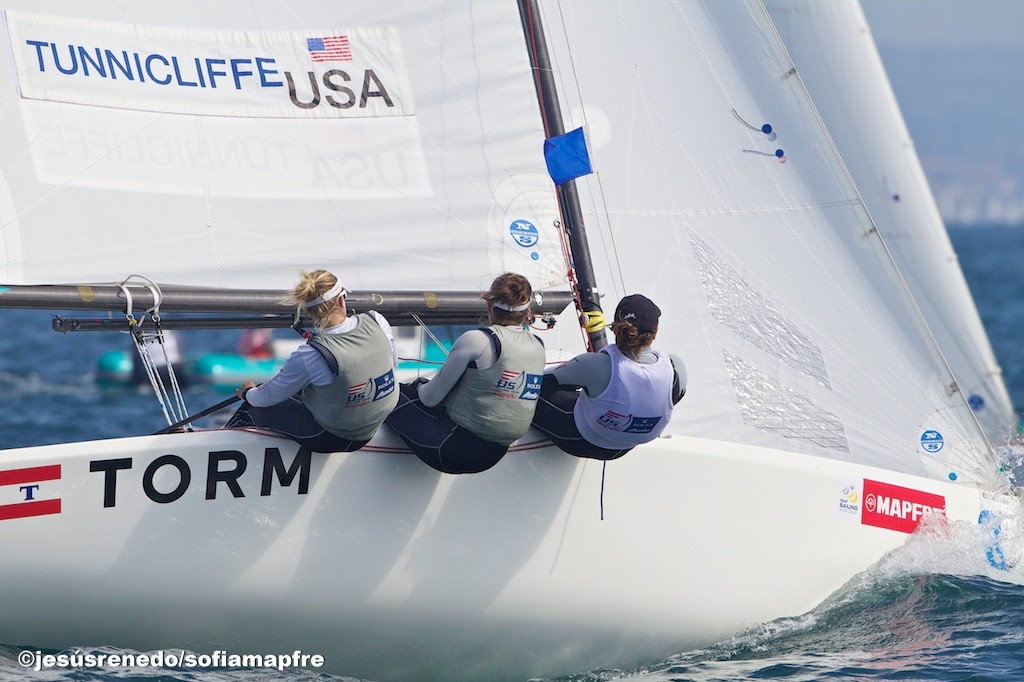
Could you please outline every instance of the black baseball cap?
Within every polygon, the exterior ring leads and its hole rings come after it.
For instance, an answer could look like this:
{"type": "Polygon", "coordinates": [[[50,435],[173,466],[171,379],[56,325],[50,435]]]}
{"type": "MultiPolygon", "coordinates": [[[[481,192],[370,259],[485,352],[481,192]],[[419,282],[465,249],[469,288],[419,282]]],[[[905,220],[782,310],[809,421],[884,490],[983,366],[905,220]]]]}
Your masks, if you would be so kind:
{"type": "Polygon", "coordinates": [[[640,332],[649,333],[657,330],[661,311],[651,300],[640,294],[632,294],[621,299],[615,311],[615,321],[630,321],[640,332]]]}

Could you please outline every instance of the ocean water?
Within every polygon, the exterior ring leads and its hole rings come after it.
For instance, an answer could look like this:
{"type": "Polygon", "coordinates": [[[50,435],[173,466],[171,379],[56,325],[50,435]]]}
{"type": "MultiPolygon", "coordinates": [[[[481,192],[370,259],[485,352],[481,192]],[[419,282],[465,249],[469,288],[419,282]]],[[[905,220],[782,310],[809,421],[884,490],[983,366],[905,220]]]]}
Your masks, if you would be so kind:
{"type": "MultiPolygon", "coordinates": [[[[977,553],[969,533],[942,543],[919,534],[805,615],[762,624],[701,650],[681,650],[672,657],[629,670],[582,670],[561,680],[576,682],[636,679],[646,682],[783,679],[795,681],[838,680],[1024,681],[1024,567],[1017,567],[993,580],[963,558],[977,553]]],[[[92,378],[97,357],[108,349],[129,347],[128,337],[115,333],[56,334],[49,329],[51,314],[37,311],[4,311],[0,339],[0,445],[7,447],[150,433],[167,424],[148,393],[143,400],[134,391],[100,389],[92,378]]],[[[1019,332],[1024,326],[1024,227],[962,227],[949,230],[1016,406],[1024,406],[1024,349],[1019,332]]],[[[264,670],[142,668],[113,671],[28,672],[16,661],[23,643],[0,644],[0,680],[159,680],[163,682],[261,682],[269,679],[336,681],[353,679],[300,668],[273,675],[264,670]]],[[[208,352],[231,352],[238,333],[224,331],[188,332],[188,348],[208,352]]],[[[228,394],[196,387],[186,390],[187,405],[193,413],[223,400],[228,394]]],[[[108,648],[80,653],[116,653],[123,650],[108,648]]]]}

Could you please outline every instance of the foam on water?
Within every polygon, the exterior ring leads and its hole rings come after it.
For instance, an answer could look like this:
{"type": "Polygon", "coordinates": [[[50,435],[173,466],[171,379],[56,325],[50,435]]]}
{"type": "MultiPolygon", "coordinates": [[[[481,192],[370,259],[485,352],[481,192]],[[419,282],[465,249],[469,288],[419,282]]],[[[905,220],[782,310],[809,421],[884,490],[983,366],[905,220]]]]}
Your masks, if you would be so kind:
{"type": "MultiPolygon", "coordinates": [[[[573,682],[639,679],[646,682],[717,681],[781,678],[795,682],[835,679],[963,680],[971,674],[990,673],[992,680],[1016,680],[1024,666],[1024,559],[1019,558],[1004,571],[994,567],[988,556],[994,545],[994,529],[1020,525],[1021,519],[991,517],[985,523],[947,522],[941,517],[927,518],[906,543],[857,576],[808,613],[762,623],[727,640],[702,649],[680,653],[660,663],[633,670],[596,670],[564,678],[573,682]]],[[[1009,553],[1009,537],[1000,535],[1002,549],[1009,553]]]]}

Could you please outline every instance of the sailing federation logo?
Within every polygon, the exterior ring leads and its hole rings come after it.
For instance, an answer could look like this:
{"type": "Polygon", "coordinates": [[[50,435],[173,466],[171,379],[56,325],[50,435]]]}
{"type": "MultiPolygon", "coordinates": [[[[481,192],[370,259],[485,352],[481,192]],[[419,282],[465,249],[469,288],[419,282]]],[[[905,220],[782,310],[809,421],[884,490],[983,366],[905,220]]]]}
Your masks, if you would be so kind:
{"type": "Polygon", "coordinates": [[[848,514],[859,514],[861,511],[861,496],[856,483],[850,483],[841,487],[838,504],[839,511],[848,514]]]}
{"type": "Polygon", "coordinates": [[[4,520],[61,513],[61,499],[57,497],[46,498],[53,487],[46,482],[61,480],[61,464],[16,469],[0,470],[0,499],[18,501],[6,504],[0,504],[0,520],[4,520]]]}
{"type": "Polygon", "coordinates": [[[530,374],[523,371],[503,370],[494,387],[493,394],[502,398],[528,400],[534,401],[539,399],[542,375],[530,374]]]}
{"type": "Polygon", "coordinates": [[[360,384],[351,386],[348,391],[346,406],[349,407],[366,402],[369,398],[368,393],[366,389],[369,383],[369,381],[360,384]]]}
{"type": "Polygon", "coordinates": [[[864,478],[864,503],[862,509],[861,524],[908,533],[912,533],[917,527],[922,517],[928,514],[936,514],[945,517],[945,500],[944,496],[876,481],[864,478]]]}
{"type": "Polygon", "coordinates": [[[394,371],[390,370],[385,374],[349,388],[345,407],[357,407],[390,395],[395,389],[394,371]]]}
{"type": "Polygon", "coordinates": [[[638,417],[631,415],[618,413],[609,409],[597,419],[599,425],[610,430],[628,433],[650,433],[660,421],[661,417],[638,417]]]}

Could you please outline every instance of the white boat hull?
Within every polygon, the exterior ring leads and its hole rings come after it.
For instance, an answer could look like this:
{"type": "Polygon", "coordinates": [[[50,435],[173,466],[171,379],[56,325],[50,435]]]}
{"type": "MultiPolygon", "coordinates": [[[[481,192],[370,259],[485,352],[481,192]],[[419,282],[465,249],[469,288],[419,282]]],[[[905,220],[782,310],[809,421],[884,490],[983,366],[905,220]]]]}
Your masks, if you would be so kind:
{"type": "Polygon", "coordinates": [[[0,521],[5,602],[0,612],[0,641],[42,647],[114,645],[143,651],[184,647],[199,653],[278,654],[298,651],[325,656],[327,670],[374,679],[481,679],[563,675],[597,667],[649,663],[691,647],[706,645],[759,622],[807,611],[909,536],[904,532],[867,525],[847,507],[869,479],[943,496],[948,520],[976,523],[981,510],[998,503],[967,487],[794,454],[679,437],[661,439],[607,465],[602,501],[602,465],[534,443],[513,450],[494,468],[478,475],[447,476],[430,469],[383,436],[359,453],[310,456],[307,491],[302,492],[302,467],[289,482],[286,474],[298,451],[292,442],[240,431],[203,431],[8,451],[0,473],[60,465],[59,477],[33,483],[32,501],[60,499],[58,511],[19,517],[26,493],[18,483],[0,486],[7,518],[0,521]]]}

